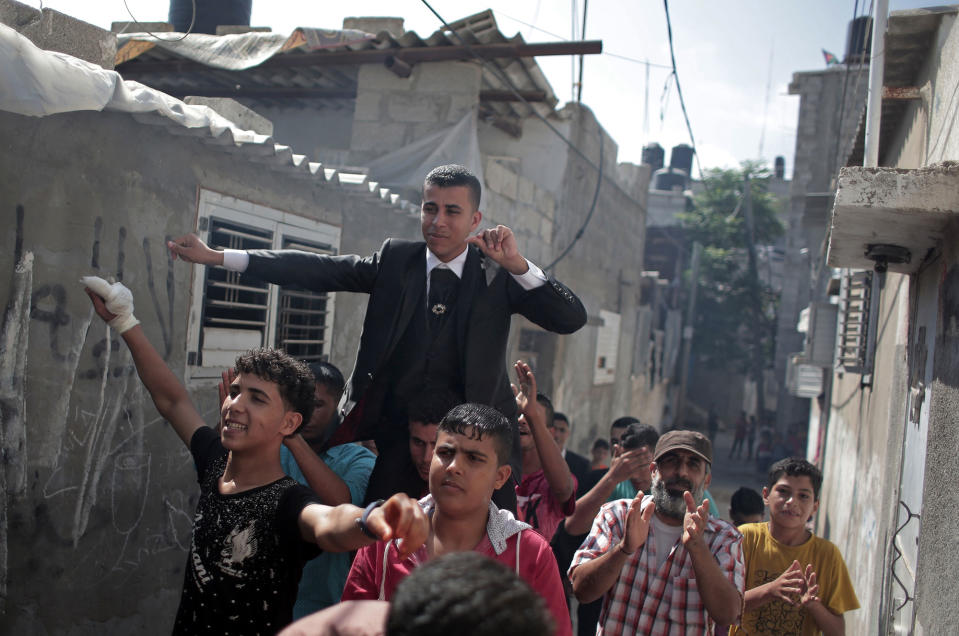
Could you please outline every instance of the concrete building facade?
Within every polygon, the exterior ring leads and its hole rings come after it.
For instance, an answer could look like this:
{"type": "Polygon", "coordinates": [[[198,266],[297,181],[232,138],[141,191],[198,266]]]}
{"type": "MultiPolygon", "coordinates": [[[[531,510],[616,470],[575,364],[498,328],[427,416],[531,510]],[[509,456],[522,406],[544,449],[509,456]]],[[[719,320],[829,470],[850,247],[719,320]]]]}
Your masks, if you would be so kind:
{"type": "Polygon", "coordinates": [[[886,34],[884,86],[878,168],[845,167],[839,172],[835,203],[831,210],[828,266],[844,269],[837,336],[842,342],[859,341],[862,351],[857,363],[848,355],[829,371],[827,390],[813,405],[810,422],[823,422],[821,458],[825,479],[817,530],[838,544],[849,566],[862,609],[848,615],[845,628],[852,633],[953,634],[956,594],[949,573],[956,566],[955,531],[959,499],[951,486],[959,443],[955,423],[959,386],[956,326],[959,315],[959,253],[956,248],[959,231],[959,138],[954,125],[959,115],[959,29],[956,24],[958,6],[890,13],[886,34]],[[851,291],[867,272],[871,280],[862,286],[871,302],[865,311],[851,291]],[[854,315],[866,325],[861,338],[855,337],[854,315]]]}

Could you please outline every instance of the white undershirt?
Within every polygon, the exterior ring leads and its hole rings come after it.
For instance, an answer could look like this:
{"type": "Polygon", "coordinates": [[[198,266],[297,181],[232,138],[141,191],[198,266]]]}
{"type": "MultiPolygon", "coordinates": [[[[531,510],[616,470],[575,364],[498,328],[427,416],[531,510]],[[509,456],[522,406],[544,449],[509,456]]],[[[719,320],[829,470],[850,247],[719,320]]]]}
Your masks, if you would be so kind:
{"type": "Polygon", "coordinates": [[[651,520],[653,528],[653,537],[655,542],[656,560],[656,567],[658,571],[669,555],[673,547],[681,537],[683,529],[682,525],[672,526],[663,522],[654,514],[651,520]]]}

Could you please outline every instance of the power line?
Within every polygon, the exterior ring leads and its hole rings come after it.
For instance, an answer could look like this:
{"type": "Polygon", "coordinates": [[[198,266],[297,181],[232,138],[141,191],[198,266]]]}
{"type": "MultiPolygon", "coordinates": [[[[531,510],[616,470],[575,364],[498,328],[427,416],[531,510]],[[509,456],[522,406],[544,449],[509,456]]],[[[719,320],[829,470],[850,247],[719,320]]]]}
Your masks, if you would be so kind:
{"type": "MultiPolygon", "coordinates": [[[[562,41],[570,41],[565,37],[537,26],[504,13],[498,9],[493,12],[499,16],[506,18],[527,27],[558,39],[562,41]]],[[[641,59],[610,52],[604,51],[600,55],[624,60],[639,64],[647,65],[651,67],[672,70],[672,66],[664,64],[653,63],[646,59],[641,59]]]]}
{"type": "MultiPolygon", "coordinates": [[[[591,207],[584,222],[576,233],[573,240],[556,260],[543,269],[548,270],[555,266],[571,249],[584,233],[594,213],[598,199],[599,190],[603,182],[604,174],[602,158],[603,139],[602,128],[597,121],[600,137],[600,160],[599,165],[592,160],[539,112],[522,96],[506,73],[498,65],[494,65],[474,52],[472,48],[430,4],[427,0],[421,0],[426,7],[430,10],[451,34],[486,68],[490,70],[505,84],[518,100],[525,104],[533,115],[549,128],[556,135],[578,156],[597,171],[598,175],[596,187],[591,207]]],[[[618,188],[624,196],[646,214],[646,206],[623,190],[618,188]]]]}

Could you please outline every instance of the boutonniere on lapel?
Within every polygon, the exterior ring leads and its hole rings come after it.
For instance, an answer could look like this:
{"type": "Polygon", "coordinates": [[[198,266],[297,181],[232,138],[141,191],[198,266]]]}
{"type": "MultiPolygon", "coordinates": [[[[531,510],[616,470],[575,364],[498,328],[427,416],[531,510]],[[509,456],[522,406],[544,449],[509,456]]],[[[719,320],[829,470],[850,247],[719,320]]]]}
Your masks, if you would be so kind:
{"type": "Polygon", "coordinates": [[[435,303],[431,308],[432,313],[437,316],[441,316],[445,314],[448,310],[447,306],[442,303],[435,303]]]}

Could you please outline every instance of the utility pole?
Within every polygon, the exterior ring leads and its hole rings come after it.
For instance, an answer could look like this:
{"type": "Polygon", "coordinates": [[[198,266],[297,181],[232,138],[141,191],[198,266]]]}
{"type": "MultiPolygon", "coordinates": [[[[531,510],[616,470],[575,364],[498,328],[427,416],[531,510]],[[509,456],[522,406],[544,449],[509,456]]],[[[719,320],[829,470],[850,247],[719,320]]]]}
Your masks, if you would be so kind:
{"type": "Polygon", "coordinates": [[[754,243],[755,235],[751,189],[751,179],[748,170],[744,170],[744,213],[747,227],[746,238],[748,257],[748,278],[751,291],[750,297],[754,319],[754,324],[746,326],[751,333],[752,346],[751,354],[754,378],[756,383],[757,399],[757,420],[761,423],[765,415],[764,386],[764,376],[765,364],[762,348],[762,331],[760,327],[762,320],[763,312],[758,273],[756,248],[754,243]]]}
{"type": "Polygon", "coordinates": [[[691,257],[691,263],[690,292],[683,335],[683,344],[682,361],[679,392],[675,413],[674,424],[677,428],[685,428],[685,405],[694,330],[695,310],[699,279],[699,268],[702,246],[699,242],[694,242],[691,257]]]}

